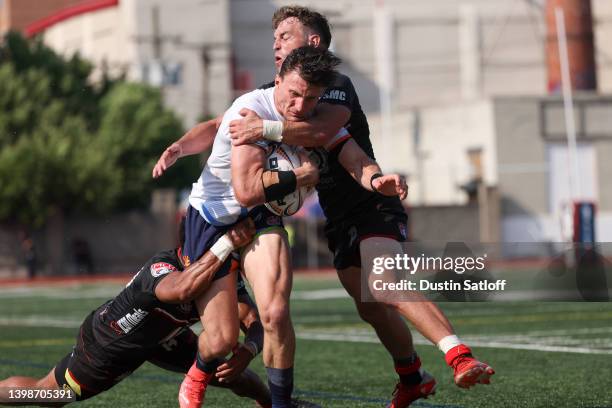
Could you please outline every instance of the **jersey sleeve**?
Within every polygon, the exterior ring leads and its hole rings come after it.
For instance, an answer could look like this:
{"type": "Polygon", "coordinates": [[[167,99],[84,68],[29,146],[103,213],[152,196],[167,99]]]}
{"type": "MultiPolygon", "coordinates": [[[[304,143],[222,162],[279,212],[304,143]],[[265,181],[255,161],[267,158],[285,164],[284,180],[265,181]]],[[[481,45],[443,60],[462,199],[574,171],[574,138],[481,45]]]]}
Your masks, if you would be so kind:
{"type": "Polygon", "coordinates": [[[351,137],[350,133],[344,128],[341,128],[339,132],[324,146],[327,151],[331,153],[338,152],[342,149],[342,147],[351,137]]]}
{"type": "Polygon", "coordinates": [[[349,77],[341,74],[338,74],[332,86],[328,87],[322,97],[320,98],[319,103],[327,103],[345,106],[350,110],[353,111],[354,103],[356,99],[356,91],[349,77]]]}
{"type": "Polygon", "coordinates": [[[141,291],[156,298],[155,291],[156,286],[170,273],[179,271],[176,259],[166,256],[153,257],[139,272],[141,283],[141,291]]]}

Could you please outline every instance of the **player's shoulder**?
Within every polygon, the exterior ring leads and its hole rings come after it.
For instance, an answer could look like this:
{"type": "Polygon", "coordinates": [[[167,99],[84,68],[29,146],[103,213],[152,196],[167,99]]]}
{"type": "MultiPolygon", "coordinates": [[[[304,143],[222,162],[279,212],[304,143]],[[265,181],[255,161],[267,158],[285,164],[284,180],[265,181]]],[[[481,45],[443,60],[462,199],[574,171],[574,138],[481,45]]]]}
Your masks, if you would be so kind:
{"type": "Polygon", "coordinates": [[[233,104],[234,105],[242,105],[246,103],[250,103],[256,101],[264,95],[264,89],[258,89],[260,88],[247,92],[236,98],[233,104]]]}
{"type": "Polygon", "coordinates": [[[349,76],[339,72],[335,75],[333,82],[329,88],[328,86],[328,89],[337,88],[353,88],[353,85],[351,80],[349,76]]]}
{"type": "Polygon", "coordinates": [[[154,278],[173,272],[181,270],[182,266],[178,258],[175,250],[168,250],[159,252],[149,259],[143,272],[149,274],[154,278]]]}
{"type": "Polygon", "coordinates": [[[232,109],[237,110],[244,108],[248,108],[253,110],[257,110],[266,104],[272,96],[271,90],[267,89],[255,89],[242,95],[236,99],[232,105],[232,109]]]}
{"type": "Polygon", "coordinates": [[[349,77],[343,74],[337,73],[333,82],[325,91],[320,100],[322,102],[346,104],[350,104],[356,98],[355,89],[349,77]]]}

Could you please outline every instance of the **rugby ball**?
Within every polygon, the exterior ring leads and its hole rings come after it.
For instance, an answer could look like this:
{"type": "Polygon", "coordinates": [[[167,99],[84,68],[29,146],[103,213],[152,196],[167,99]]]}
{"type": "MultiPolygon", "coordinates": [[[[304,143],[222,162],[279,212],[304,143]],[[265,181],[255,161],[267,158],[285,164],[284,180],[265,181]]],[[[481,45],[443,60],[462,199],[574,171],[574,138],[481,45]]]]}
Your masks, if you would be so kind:
{"type": "MultiPolygon", "coordinates": [[[[297,152],[297,148],[284,144],[275,144],[270,146],[267,155],[265,169],[270,170],[289,171],[301,166],[301,162],[300,157],[297,152]]],[[[290,216],[296,213],[301,207],[305,199],[313,189],[302,187],[287,195],[282,199],[268,202],[264,204],[270,211],[279,216],[290,216]]]]}

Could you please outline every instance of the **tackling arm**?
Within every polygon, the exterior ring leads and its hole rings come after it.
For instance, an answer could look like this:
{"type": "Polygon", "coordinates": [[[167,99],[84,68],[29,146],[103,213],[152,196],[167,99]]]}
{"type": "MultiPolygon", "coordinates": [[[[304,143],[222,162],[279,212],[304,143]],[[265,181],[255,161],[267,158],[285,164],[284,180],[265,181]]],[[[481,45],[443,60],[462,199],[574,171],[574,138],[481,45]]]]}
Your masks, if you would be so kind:
{"type": "Polygon", "coordinates": [[[370,158],[353,139],[349,139],[341,148],[338,159],[341,164],[353,178],[365,188],[370,191],[377,192],[384,195],[391,196],[397,195],[402,200],[406,198],[408,190],[405,178],[397,174],[383,175],[382,171],[377,162],[370,158]]]}
{"type": "Polygon", "coordinates": [[[247,219],[236,225],[222,237],[218,240],[216,244],[199,259],[181,272],[172,272],[166,275],[155,288],[155,295],[161,301],[166,303],[177,304],[187,303],[194,300],[208,289],[216,271],[221,267],[231,250],[248,244],[251,240],[255,233],[253,221],[249,217],[247,219]],[[219,255],[220,249],[227,254],[225,256],[219,255]]]}
{"type": "Polygon", "coordinates": [[[154,179],[159,177],[180,158],[186,156],[194,154],[198,154],[208,149],[212,146],[217,131],[223,118],[219,117],[198,124],[165,150],[156,164],[152,172],[154,179]]]}
{"type": "MultiPolygon", "coordinates": [[[[308,147],[323,146],[329,142],[347,122],[351,115],[351,111],[345,106],[320,102],[316,109],[316,114],[303,121],[282,121],[282,141],[287,144],[308,147]]],[[[240,113],[244,118],[230,121],[230,136],[234,145],[240,145],[255,142],[264,138],[263,120],[254,112],[244,108],[240,113]]]]}

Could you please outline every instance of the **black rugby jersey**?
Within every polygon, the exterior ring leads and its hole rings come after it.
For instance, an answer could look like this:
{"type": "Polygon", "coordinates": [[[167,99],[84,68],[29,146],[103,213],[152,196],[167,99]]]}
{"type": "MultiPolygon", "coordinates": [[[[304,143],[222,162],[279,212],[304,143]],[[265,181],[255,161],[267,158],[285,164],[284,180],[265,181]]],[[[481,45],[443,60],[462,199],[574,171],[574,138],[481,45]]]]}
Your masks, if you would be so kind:
{"type": "MultiPolygon", "coordinates": [[[[156,254],[146,263],[118,295],[101,306],[94,312],[93,331],[96,340],[101,347],[108,351],[122,352],[131,351],[130,355],[136,358],[147,353],[174,337],[193,324],[199,321],[199,317],[195,303],[191,302],[183,304],[170,304],[160,301],[155,294],[155,288],[168,273],[176,271],[182,271],[183,267],[177,255],[177,250],[167,250],[156,254]]],[[[247,293],[243,281],[239,279],[238,294],[247,293]]]]}
{"type": "MultiPolygon", "coordinates": [[[[319,197],[320,204],[328,221],[342,221],[361,214],[367,210],[375,209],[377,204],[384,203],[386,208],[392,208],[402,212],[404,211],[398,196],[390,197],[384,196],[367,190],[350,175],[339,162],[338,156],[346,140],[335,145],[328,151],[322,147],[313,149],[319,162],[320,180],[316,187],[319,197]]],[[[338,74],[333,85],[328,88],[318,102],[336,104],[347,107],[352,112],[345,126],[353,139],[369,157],[375,160],[367,119],[362,109],[355,89],[349,77],[342,74],[338,74]]],[[[264,85],[260,88],[264,89],[274,86],[274,81],[264,85]]]]}

